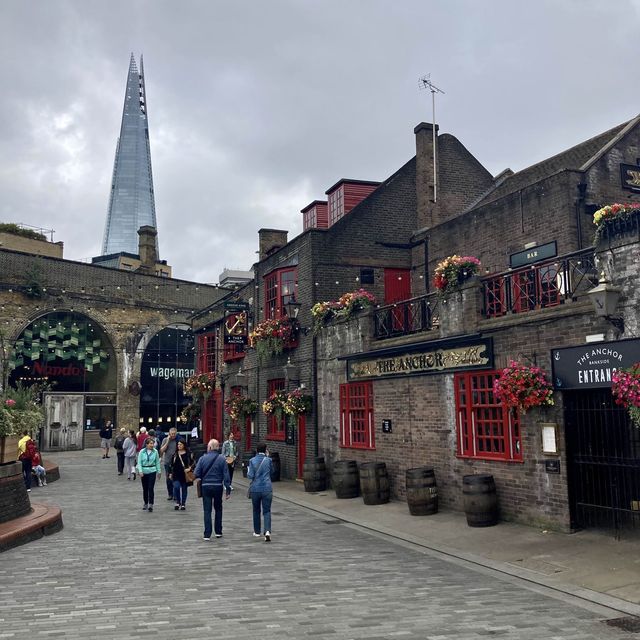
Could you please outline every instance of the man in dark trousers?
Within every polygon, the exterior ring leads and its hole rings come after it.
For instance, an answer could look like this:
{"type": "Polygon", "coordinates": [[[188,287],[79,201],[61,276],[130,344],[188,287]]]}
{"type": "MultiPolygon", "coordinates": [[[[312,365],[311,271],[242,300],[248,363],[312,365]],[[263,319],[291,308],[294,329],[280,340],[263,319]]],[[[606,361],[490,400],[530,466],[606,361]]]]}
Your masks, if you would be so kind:
{"type": "Polygon", "coordinates": [[[172,461],[177,449],[177,442],[179,438],[176,427],[171,427],[168,434],[163,440],[162,439],[159,451],[164,467],[167,491],[168,495],[167,500],[173,500],[173,482],[170,477],[172,461]]]}
{"type": "Polygon", "coordinates": [[[226,499],[230,498],[231,488],[227,462],[224,457],[218,453],[219,443],[216,439],[211,439],[207,447],[207,453],[198,460],[194,474],[196,478],[201,480],[201,488],[204,516],[204,531],[203,540],[211,540],[212,528],[216,538],[222,538],[222,501],[223,491],[225,491],[226,499]],[[215,511],[215,520],[212,527],[212,506],[215,511]]]}
{"type": "Polygon", "coordinates": [[[101,440],[101,447],[103,451],[102,459],[109,458],[109,450],[111,445],[111,441],[113,434],[113,426],[111,421],[107,420],[105,425],[101,429],[99,433],[101,440]]]}

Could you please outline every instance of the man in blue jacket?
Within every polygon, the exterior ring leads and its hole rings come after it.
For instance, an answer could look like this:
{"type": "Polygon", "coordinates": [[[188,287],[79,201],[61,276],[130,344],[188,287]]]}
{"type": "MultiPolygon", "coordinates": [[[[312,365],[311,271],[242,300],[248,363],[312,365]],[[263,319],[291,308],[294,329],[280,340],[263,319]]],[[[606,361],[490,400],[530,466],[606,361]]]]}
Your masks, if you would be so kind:
{"type": "Polygon", "coordinates": [[[225,491],[225,499],[229,499],[231,491],[231,486],[228,468],[225,458],[218,453],[219,443],[215,438],[208,442],[207,453],[199,459],[194,472],[196,479],[200,479],[204,514],[204,531],[203,540],[210,540],[212,533],[212,506],[215,511],[213,530],[216,538],[222,538],[222,505],[223,487],[225,491]]]}

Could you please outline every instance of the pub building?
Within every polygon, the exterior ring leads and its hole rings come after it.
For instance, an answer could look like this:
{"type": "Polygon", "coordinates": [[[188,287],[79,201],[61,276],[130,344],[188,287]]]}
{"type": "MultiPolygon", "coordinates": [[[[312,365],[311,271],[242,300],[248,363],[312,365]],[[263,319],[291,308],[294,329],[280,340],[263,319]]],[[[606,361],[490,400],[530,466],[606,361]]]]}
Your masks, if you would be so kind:
{"type": "MultiPolygon", "coordinates": [[[[415,128],[416,155],[382,183],[343,179],[303,210],[304,232],[289,242],[285,231],[262,228],[254,281],[237,295],[249,306],[249,330],[269,318],[291,323],[296,329],[281,351],[259,361],[254,348],[233,352],[224,343],[225,301],[218,301],[193,318],[201,370],[216,370],[221,382],[261,403],[275,390],[303,389],[314,401],[295,427],[259,411],[236,428],[245,448],[263,438],[280,457],[284,477],[302,477],[304,459],[323,455],[330,473],[334,461],[385,462],[394,498],[405,499],[407,468],[433,467],[441,505],[461,511],[463,476],[487,473],[494,477],[501,518],[564,531],[600,526],[622,529],[633,524],[640,505],[639,440],[625,410],[614,403],[609,377],[614,369],[637,361],[638,310],[637,289],[638,225],[636,216],[594,244],[593,213],[606,203],[640,201],[639,189],[628,181],[630,166],[639,171],[640,118],[635,118],[517,173],[507,169],[493,177],[455,137],[423,122],[415,128]],[[506,409],[494,395],[493,383],[510,360],[542,368],[555,387],[553,406],[533,408],[526,413],[506,409]],[[349,318],[338,317],[312,332],[312,306],[361,288],[375,295],[378,304],[349,318]],[[479,258],[481,271],[444,296],[433,287],[435,265],[452,254],[479,258]],[[604,314],[600,294],[619,297],[616,306],[604,314]]],[[[222,410],[224,391],[209,401],[219,436],[229,422],[222,410]]]]}

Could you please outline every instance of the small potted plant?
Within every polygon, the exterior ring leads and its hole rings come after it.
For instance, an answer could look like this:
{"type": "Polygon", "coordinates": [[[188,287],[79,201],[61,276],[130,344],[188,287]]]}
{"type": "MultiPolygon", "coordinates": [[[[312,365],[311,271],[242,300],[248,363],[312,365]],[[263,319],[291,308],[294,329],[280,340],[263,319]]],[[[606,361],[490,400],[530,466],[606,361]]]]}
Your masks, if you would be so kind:
{"type": "Polygon", "coordinates": [[[456,291],[464,282],[478,273],[481,264],[479,260],[472,256],[462,256],[455,255],[444,258],[435,268],[433,284],[440,294],[444,295],[456,291]]]}
{"type": "Polygon", "coordinates": [[[628,411],[630,419],[636,428],[640,428],[640,362],[637,362],[627,369],[619,369],[614,372],[612,379],[612,394],[614,395],[616,404],[624,406],[628,411]]]}
{"type": "Polygon", "coordinates": [[[553,390],[544,372],[540,367],[524,365],[512,360],[507,367],[503,369],[499,376],[494,380],[493,389],[495,395],[507,409],[516,409],[524,415],[529,408],[540,406],[550,406],[554,404],[553,395],[553,390]]]}

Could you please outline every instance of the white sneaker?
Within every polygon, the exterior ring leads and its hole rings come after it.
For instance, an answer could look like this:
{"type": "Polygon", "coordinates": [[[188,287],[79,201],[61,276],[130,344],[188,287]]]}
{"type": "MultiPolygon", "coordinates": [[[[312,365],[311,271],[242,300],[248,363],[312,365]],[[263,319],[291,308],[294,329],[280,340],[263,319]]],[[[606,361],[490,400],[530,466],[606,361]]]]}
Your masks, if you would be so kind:
{"type": "Polygon", "coordinates": [[[261,534],[253,532],[253,537],[256,538],[261,538],[262,536],[261,534]]]}
{"type": "Polygon", "coordinates": [[[270,542],[271,540],[271,533],[268,531],[266,531],[265,534],[265,542],[270,542]]]}
{"type": "Polygon", "coordinates": [[[27,488],[27,492],[31,492],[31,491],[30,487],[28,490],[27,488]]]}
{"type": "Polygon", "coordinates": [[[43,486],[47,486],[47,482],[45,479],[43,482],[43,486]]]}

